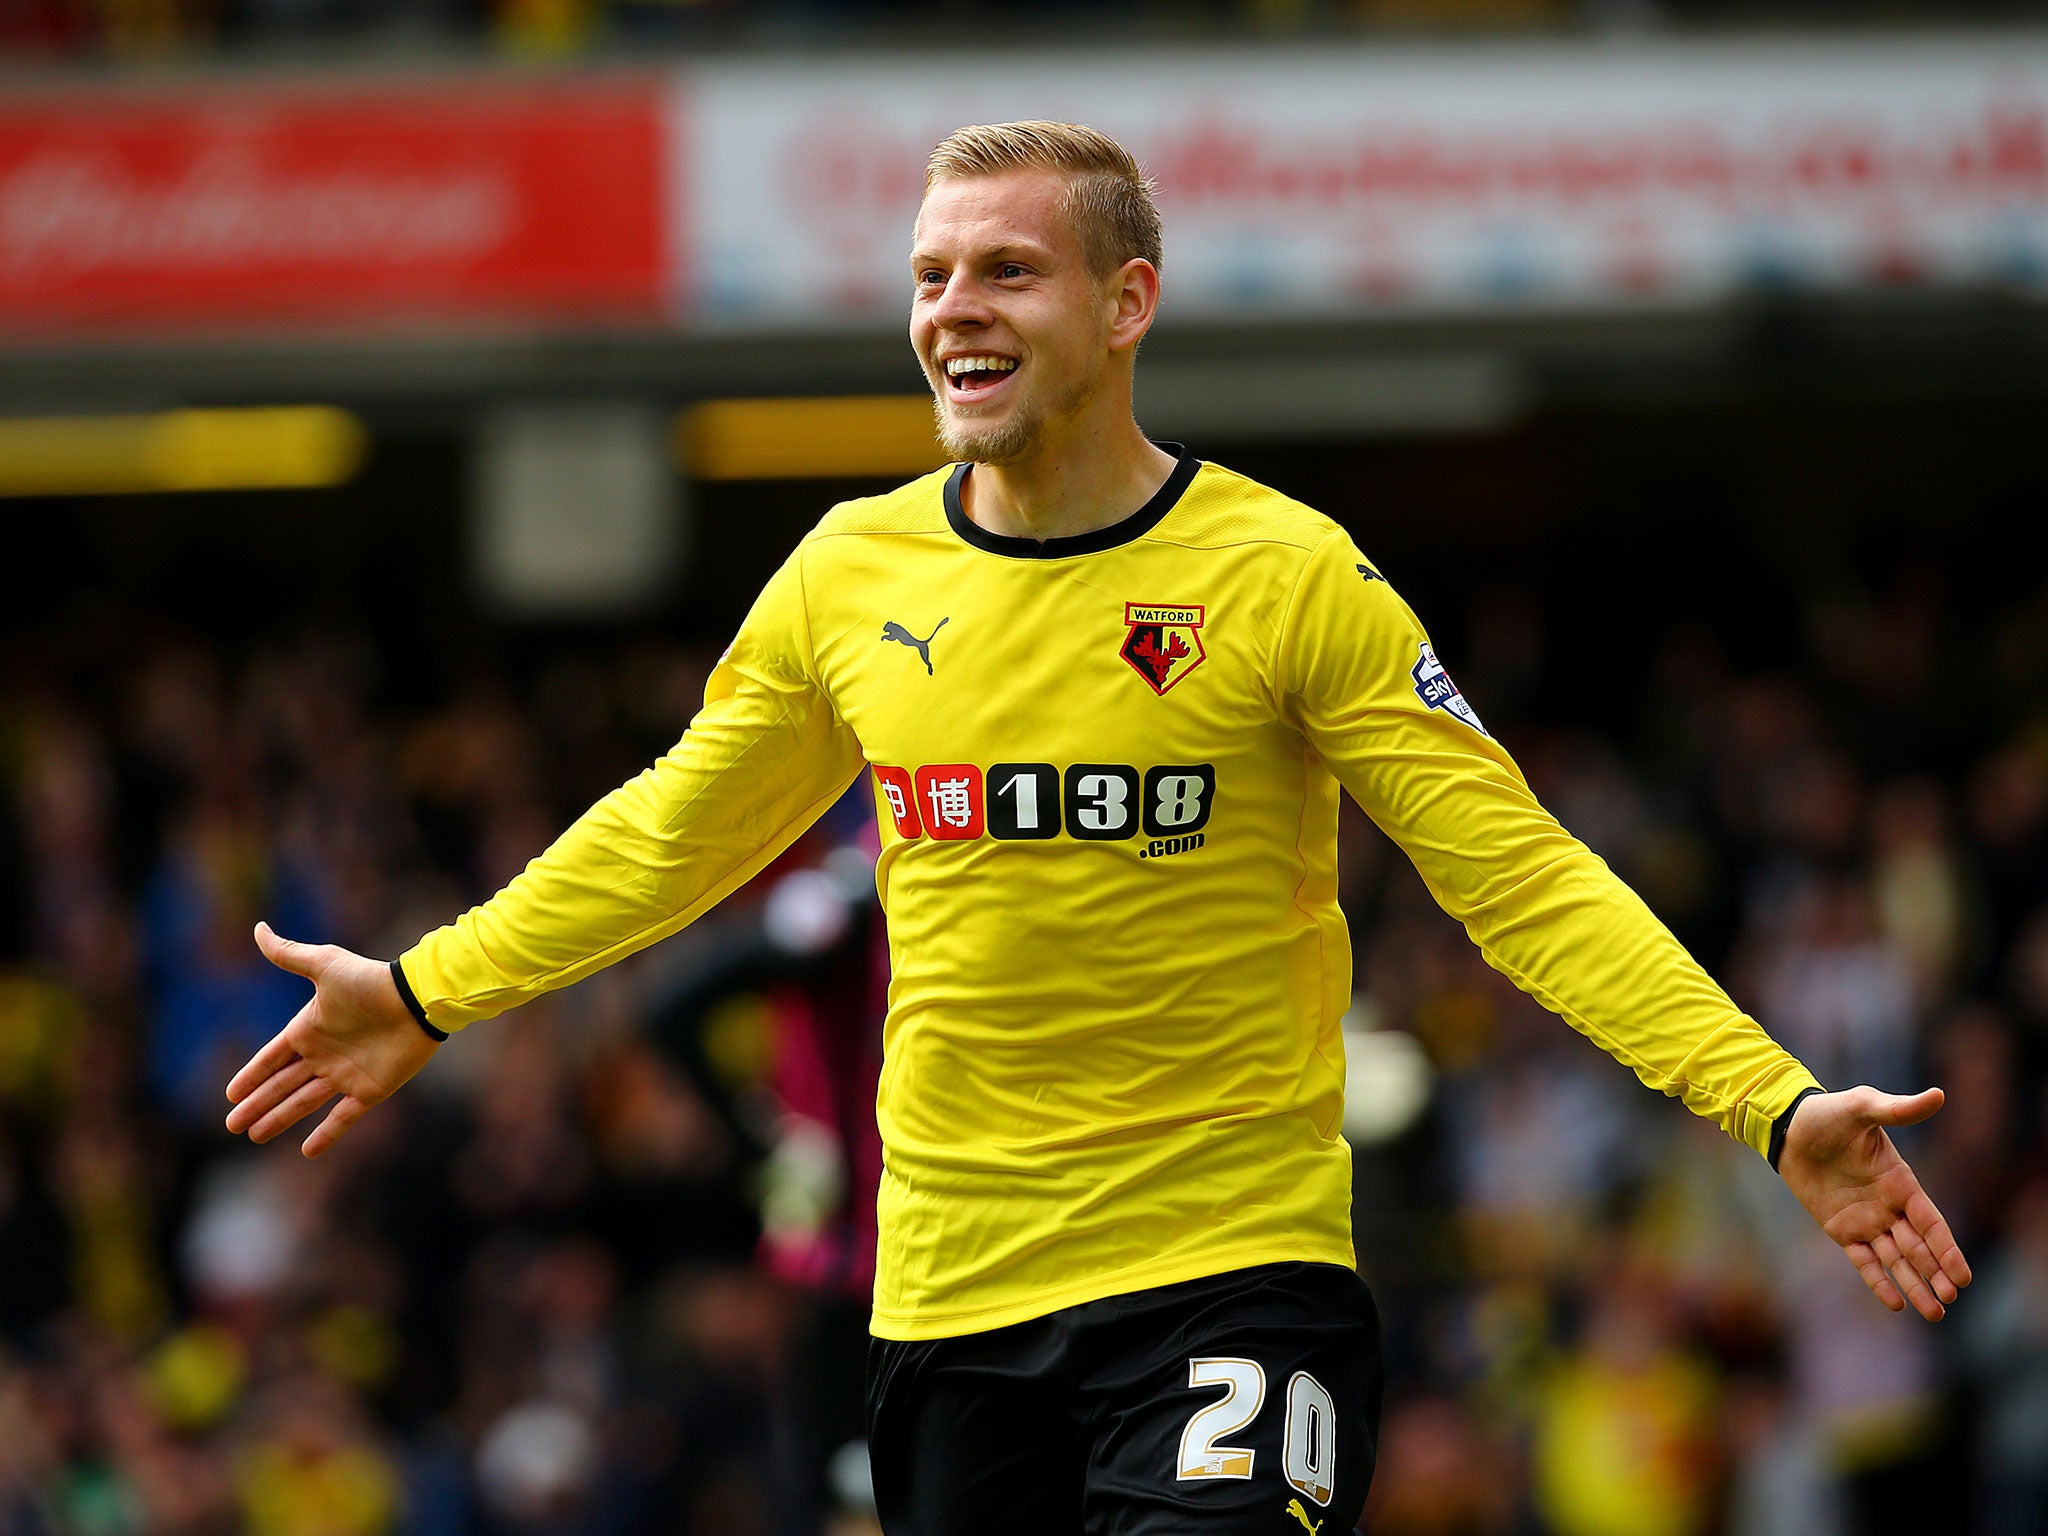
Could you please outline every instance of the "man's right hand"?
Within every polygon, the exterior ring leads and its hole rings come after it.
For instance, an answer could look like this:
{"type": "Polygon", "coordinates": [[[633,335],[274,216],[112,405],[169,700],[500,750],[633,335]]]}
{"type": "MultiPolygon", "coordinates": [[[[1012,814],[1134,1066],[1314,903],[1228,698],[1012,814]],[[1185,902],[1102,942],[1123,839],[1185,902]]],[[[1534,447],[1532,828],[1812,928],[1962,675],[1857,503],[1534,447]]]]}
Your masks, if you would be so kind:
{"type": "Polygon", "coordinates": [[[263,922],[254,929],[257,946],[271,963],[314,982],[316,996],[236,1074],[225,1092],[234,1106],[225,1119],[228,1130],[259,1143],[268,1141],[339,1095],[341,1099],[306,1138],[301,1150],[308,1158],[321,1155],[372,1106],[388,1097],[413,1076],[439,1048],[405,1007],[388,965],[331,945],[308,945],[280,938],[263,922]]]}
{"type": "Polygon", "coordinates": [[[1812,1094],[1798,1103],[1787,1131],[1779,1165],[1779,1174],[1830,1238],[1840,1245],[1879,1301],[1893,1312],[1902,1311],[1908,1300],[1922,1317],[1937,1322],[1971,1279],[1971,1270],[1949,1227],[1891,1141],[1886,1128],[1916,1124],[1934,1115],[1945,1101],[1941,1089],[1931,1088],[1910,1096],[1884,1093],[1868,1085],[1842,1091],[1812,1094]]]}

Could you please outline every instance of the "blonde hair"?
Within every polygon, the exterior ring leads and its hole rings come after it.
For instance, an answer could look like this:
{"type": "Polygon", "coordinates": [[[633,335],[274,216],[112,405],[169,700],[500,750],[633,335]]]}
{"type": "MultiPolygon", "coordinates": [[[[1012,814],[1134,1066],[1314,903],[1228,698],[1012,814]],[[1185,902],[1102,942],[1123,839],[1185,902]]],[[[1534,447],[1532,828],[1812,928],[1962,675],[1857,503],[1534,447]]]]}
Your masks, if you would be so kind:
{"type": "Polygon", "coordinates": [[[1161,222],[1154,198],[1156,186],[1125,148],[1107,135],[1082,125],[1036,120],[959,128],[936,147],[929,158],[925,180],[926,192],[940,179],[968,179],[1030,169],[1053,172],[1069,179],[1063,205],[1091,271],[1103,277],[1133,258],[1143,258],[1157,269],[1161,263],[1161,222]]]}

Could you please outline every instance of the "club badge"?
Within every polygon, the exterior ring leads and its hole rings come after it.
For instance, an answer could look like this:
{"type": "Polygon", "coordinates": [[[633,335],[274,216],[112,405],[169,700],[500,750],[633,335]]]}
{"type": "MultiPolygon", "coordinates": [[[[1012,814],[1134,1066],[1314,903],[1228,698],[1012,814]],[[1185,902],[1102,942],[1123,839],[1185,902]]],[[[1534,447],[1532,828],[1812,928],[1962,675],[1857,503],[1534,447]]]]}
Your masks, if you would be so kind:
{"type": "Polygon", "coordinates": [[[1157,694],[1163,695],[1188,675],[1206,657],[1200,636],[1205,611],[1202,605],[1163,605],[1127,604],[1125,622],[1129,632],[1118,653],[1157,694]]]}

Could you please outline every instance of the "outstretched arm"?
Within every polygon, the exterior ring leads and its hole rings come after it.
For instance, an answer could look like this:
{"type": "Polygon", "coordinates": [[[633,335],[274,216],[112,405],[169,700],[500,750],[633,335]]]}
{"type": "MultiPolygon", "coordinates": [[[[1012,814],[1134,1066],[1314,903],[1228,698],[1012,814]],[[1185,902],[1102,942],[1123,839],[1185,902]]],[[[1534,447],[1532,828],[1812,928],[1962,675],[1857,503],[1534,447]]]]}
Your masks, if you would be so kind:
{"type": "Polygon", "coordinates": [[[555,990],[675,932],[753,876],[837,799],[863,766],[860,746],[816,681],[801,593],[801,548],[772,579],[707,684],[705,706],[670,753],[595,804],[495,897],[428,935],[389,966],[339,948],[290,943],[259,926],[257,943],[272,962],[315,981],[316,997],[231,1083],[229,1129],[266,1141],[339,1093],[343,1099],[304,1144],[307,1155],[319,1155],[367,1110],[412,1077],[446,1034],[555,990]]]}
{"type": "Polygon", "coordinates": [[[317,1157],[341,1137],[369,1108],[388,1097],[420,1070],[439,1046],[406,1008],[388,965],[331,945],[310,945],[280,938],[263,922],[254,931],[259,949],[274,965],[313,981],[316,995],[229,1083],[227,1129],[259,1143],[268,1141],[338,1096],[340,1100],[305,1140],[302,1154],[317,1157]]]}
{"type": "Polygon", "coordinates": [[[799,546],[765,588],[707,683],[704,706],[673,750],[595,804],[491,900],[427,935],[398,958],[399,969],[426,1022],[451,1033],[581,979],[679,930],[750,880],[836,801],[865,765],[859,741],[836,712],[816,670],[801,582],[805,546],[799,546]]]}
{"type": "Polygon", "coordinates": [[[1946,1222],[1892,1142],[1885,1127],[1919,1123],[1941,1109],[1945,1095],[1936,1087],[1911,1096],[1891,1095],[1867,1086],[1810,1095],[1795,1105],[1777,1167],[1788,1186],[1831,1239],[1841,1246],[1875,1297],[1892,1311],[1902,1311],[1908,1299],[1923,1318],[1938,1321],[1971,1278],[1970,1268],[1946,1222]]]}
{"type": "Polygon", "coordinates": [[[1283,631],[1281,679],[1308,739],[1367,812],[1409,854],[1438,902],[1464,924],[1490,963],[1661,1091],[1674,1095],[1773,1162],[1805,1207],[1848,1255],[1880,1302],[1936,1320],[1969,1278],[1969,1268],[1945,1223],[1884,1130],[1925,1119],[1941,1106],[1938,1089],[1905,1099],[1865,1087],[1827,1094],[1803,1065],[1733,1004],[1626,885],[1541,808],[1515,766],[1443,673],[1414,617],[1342,535],[1335,535],[1309,560],[1283,631]]]}
{"type": "Polygon", "coordinates": [[[1300,582],[1280,648],[1280,676],[1305,737],[1361,806],[1412,860],[1435,900],[1464,926],[1490,964],[1661,1092],[1674,1096],[1762,1155],[1768,1154],[1774,1124],[1802,1091],[1820,1088],[1812,1074],[1731,1001],[1633,891],[1539,804],[1514,762],[1443,672],[1415,616],[1342,534],[1333,534],[1312,556],[1300,582]]]}

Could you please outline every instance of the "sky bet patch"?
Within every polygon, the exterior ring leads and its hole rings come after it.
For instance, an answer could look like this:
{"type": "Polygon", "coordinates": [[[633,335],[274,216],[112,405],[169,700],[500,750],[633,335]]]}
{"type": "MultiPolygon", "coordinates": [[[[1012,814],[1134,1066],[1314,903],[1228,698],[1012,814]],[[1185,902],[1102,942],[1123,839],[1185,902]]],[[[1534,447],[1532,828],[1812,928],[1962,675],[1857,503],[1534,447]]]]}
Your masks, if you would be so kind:
{"type": "Polygon", "coordinates": [[[1487,734],[1483,723],[1438,660],[1430,643],[1422,642],[1419,646],[1419,659],[1410,670],[1416,696],[1429,708],[1446,710],[1482,735],[1487,734]]]}

